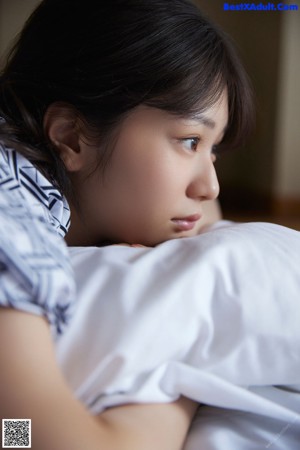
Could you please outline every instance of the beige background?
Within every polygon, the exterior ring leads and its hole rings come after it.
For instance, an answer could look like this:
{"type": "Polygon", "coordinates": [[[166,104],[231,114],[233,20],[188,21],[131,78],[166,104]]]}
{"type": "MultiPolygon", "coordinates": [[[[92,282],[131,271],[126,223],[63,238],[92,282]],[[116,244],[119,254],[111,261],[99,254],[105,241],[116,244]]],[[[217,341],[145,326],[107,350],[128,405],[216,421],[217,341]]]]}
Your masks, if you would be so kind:
{"type": "MultiPolygon", "coordinates": [[[[218,169],[223,193],[221,197],[223,207],[232,209],[267,211],[277,208],[284,210],[284,205],[288,205],[287,212],[300,215],[300,43],[300,11],[280,12],[241,12],[223,11],[223,0],[194,0],[213,20],[219,24],[234,38],[254,85],[257,99],[257,128],[255,134],[245,149],[223,156],[218,165],[218,169]]],[[[39,0],[0,0],[0,54],[4,54],[9,42],[16,35],[25,19],[39,0]]]]}
{"type": "MultiPolygon", "coordinates": [[[[300,215],[300,128],[299,124],[300,114],[300,10],[284,12],[248,11],[241,12],[223,11],[223,1],[195,0],[204,10],[234,38],[253,82],[257,100],[257,127],[256,132],[246,150],[225,158],[221,162],[219,170],[227,195],[226,204],[234,197],[242,208],[242,198],[248,198],[249,207],[265,209],[279,208],[283,210],[286,203],[294,210],[290,212],[300,215]]],[[[296,3],[290,0],[289,4],[296,3]]]]}

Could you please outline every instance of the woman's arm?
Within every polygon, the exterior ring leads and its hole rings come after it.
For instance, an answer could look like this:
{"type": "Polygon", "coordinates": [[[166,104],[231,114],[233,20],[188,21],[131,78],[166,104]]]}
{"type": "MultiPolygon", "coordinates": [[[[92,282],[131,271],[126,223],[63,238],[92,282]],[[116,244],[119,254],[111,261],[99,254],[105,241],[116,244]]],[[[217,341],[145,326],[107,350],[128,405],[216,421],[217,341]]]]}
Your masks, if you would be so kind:
{"type": "Polygon", "coordinates": [[[29,418],[32,422],[32,450],[103,450],[154,450],[180,450],[196,406],[190,401],[183,399],[168,405],[133,405],[110,409],[97,417],[90,416],[84,407],[74,398],[63,377],[56,363],[52,340],[47,322],[43,318],[10,309],[0,308],[0,359],[1,363],[0,382],[0,418],[29,418]]]}
{"type": "Polygon", "coordinates": [[[198,404],[182,396],[179,400],[173,403],[165,404],[127,405],[109,409],[99,416],[100,421],[104,420],[111,431],[112,436],[117,433],[119,442],[122,442],[117,449],[122,450],[131,450],[135,449],[144,450],[178,450],[182,449],[189,427],[198,404]]]}

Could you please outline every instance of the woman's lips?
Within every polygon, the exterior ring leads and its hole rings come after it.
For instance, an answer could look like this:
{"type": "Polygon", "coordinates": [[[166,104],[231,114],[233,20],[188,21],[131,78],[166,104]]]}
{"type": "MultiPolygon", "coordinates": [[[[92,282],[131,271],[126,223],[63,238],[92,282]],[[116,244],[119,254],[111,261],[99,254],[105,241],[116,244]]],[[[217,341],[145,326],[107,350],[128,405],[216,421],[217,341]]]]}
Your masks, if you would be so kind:
{"type": "Polygon", "coordinates": [[[193,229],[198,221],[199,221],[201,217],[200,214],[196,214],[182,218],[173,218],[172,221],[176,226],[176,231],[188,231],[193,229]]]}

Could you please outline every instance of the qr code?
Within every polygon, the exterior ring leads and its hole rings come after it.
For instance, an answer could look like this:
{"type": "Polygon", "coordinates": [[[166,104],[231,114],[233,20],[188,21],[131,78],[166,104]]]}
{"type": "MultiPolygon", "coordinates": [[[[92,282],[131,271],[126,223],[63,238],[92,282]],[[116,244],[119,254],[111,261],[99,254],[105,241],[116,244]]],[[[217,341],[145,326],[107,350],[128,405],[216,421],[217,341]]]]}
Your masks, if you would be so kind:
{"type": "Polygon", "coordinates": [[[31,419],[2,419],[2,448],[31,448],[31,419]]]}

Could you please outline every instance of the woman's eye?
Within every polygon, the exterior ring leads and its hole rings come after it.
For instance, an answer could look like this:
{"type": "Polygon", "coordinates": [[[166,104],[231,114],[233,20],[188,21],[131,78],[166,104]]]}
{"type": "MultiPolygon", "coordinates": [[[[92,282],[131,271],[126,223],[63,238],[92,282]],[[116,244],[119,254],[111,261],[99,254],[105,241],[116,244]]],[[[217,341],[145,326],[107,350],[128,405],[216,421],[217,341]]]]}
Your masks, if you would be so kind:
{"type": "Polygon", "coordinates": [[[181,140],[184,146],[187,150],[195,152],[196,151],[197,151],[198,144],[200,139],[196,137],[191,137],[193,138],[185,138],[181,140]]]}

